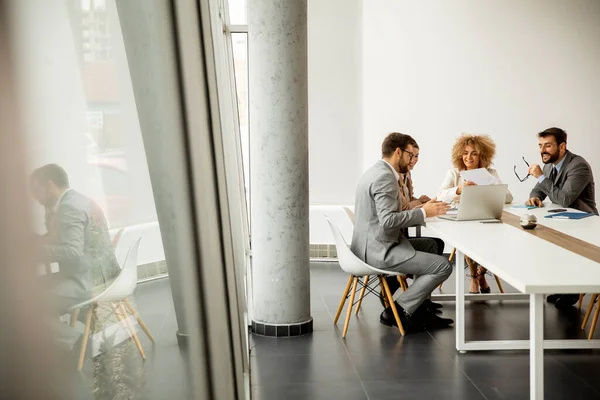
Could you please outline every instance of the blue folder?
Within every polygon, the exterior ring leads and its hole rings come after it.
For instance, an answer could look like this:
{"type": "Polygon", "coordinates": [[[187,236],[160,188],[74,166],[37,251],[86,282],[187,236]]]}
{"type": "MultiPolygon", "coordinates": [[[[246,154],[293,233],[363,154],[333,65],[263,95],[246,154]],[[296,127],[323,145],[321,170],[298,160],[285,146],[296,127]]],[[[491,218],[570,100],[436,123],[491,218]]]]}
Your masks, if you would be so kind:
{"type": "Polygon", "coordinates": [[[594,214],[583,212],[560,212],[558,213],[550,214],[545,216],[545,218],[550,218],[569,219],[580,219],[588,217],[594,215],[594,214]]]}

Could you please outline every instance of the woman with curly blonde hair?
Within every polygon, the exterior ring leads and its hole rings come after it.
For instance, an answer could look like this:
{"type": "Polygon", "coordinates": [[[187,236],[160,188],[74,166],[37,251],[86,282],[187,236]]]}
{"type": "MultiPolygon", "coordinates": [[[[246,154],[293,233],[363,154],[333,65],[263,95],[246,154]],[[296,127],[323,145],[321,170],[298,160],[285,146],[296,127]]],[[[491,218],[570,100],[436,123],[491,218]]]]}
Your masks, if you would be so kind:
{"type": "MultiPolygon", "coordinates": [[[[457,139],[452,149],[452,161],[454,168],[449,170],[438,193],[437,200],[449,203],[458,203],[464,186],[477,185],[473,182],[469,181],[464,181],[461,175],[462,171],[482,168],[486,168],[489,173],[500,181],[498,174],[491,166],[495,155],[496,146],[492,139],[487,135],[480,135],[464,134],[457,139]]],[[[467,263],[471,271],[471,284],[470,293],[489,293],[490,289],[485,279],[485,268],[479,266],[473,261],[467,258],[467,263]]],[[[513,199],[512,194],[507,189],[505,203],[511,203],[513,199]]]]}

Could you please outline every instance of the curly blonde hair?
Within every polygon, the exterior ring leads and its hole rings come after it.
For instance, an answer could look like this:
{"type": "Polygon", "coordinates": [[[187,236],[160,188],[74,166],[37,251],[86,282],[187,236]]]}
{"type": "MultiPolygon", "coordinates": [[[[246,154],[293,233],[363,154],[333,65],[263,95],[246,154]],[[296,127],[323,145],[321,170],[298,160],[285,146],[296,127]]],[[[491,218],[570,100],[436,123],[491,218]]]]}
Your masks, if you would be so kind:
{"type": "Polygon", "coordinates": [[[456,141],[452,149],[452,162],[455,167],[460,170],[465,170],[466,167],[463,161],[463,152],[467,145],[473,146],[479,153],[479,168],[489,168],[491,165],[495,155],[496,149],[496,145],[489,135],[482,135],[462,134],[456,141]]]}

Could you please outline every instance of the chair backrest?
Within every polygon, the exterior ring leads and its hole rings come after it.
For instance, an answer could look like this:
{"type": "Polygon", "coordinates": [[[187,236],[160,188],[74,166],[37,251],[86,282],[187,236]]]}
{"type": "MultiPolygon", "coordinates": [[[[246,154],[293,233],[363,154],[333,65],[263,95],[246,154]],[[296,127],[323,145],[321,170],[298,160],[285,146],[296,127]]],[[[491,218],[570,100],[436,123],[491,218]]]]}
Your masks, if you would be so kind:
{"type": "Polygon", "coordinates": [[[344,210],[351,221],[354,225],[354,214],[352,210],[349,210],[351,209],[347,207],[343,207],[344,210]]]}
{"type": "Polygon", "coordinates": [[[113,240],[113,245],[115,257],[121,269],[124,267],[127,256],[130,250],[137,239],[142,235],[142,231],[133,227],[121,228],[113,240]]]}
{"type": "Polygon", "coordinates": [[[139,246],[142,238],[141,234],[134,242],[127,253],[121,272],[114,282],[110,286],[109,288],[96,298],[96,302],[107,302],[122,299],[132,294],[137,284],[137,263],[139,246]]]}
{"type": "Polygon", "coordinates": [[[357,257],[350,249],[343,237],[338,227],[325,215],[325,217],[331,229],[332,235],[333,233],[337,253],[338,261],[341,267],[346,273],[358,276],[371,275],[375,273],[373,269],[357,257]]]}

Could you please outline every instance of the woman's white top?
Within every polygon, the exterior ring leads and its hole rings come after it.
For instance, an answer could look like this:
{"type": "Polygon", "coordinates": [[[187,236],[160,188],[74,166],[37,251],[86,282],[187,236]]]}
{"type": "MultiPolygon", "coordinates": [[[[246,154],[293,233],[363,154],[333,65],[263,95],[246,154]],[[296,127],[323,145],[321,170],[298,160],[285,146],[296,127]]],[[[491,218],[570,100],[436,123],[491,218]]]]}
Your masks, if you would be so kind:
{"type": "MultiPolygon", "coordinates": [[[[449,203],[458,203],[460,199],[460,195],[456,194],[458,187],[463,184],[464,180],[461,175],[461,170],[454,168],[448,171],[442,185],[437,194],[437,200],[449,203]]],[[[513,200],[513,196],[507,188],[505,203],[511,203],[513,200]]],[[[496,170],[492,168],[487,168],[487,170],[492,176],[496,177],[500,182],[500,179],[496,170]]]]}

